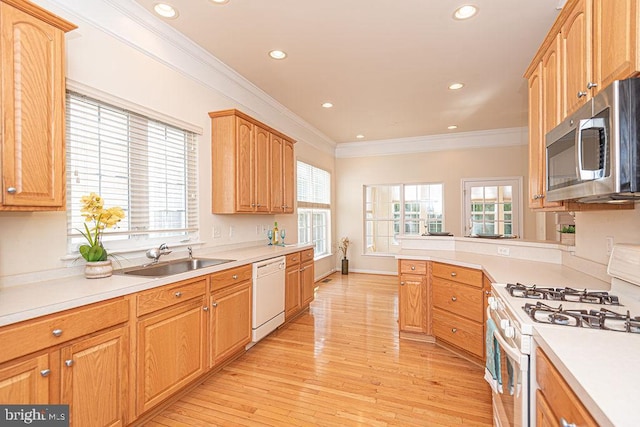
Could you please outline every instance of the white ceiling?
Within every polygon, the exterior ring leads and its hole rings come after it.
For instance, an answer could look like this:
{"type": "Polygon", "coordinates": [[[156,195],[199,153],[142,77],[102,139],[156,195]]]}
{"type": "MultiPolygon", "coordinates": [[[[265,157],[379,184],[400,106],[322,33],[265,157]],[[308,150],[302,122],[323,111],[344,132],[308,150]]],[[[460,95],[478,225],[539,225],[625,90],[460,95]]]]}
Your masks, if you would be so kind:
{"type": "MultiPolygon", "coordinates": [[[[337,143],[356,141],[356,134],[363,134],[366,141],[527,126],[527,88],[523,73],[559,12],[557,8],[559,0],[472,0],[480,12],[467,22],[452,19],[453,12],[465,0],[231,0],[225,5],[216,5],[207,0],[165,0],[179,10],[178,18],[164,21],[181,32],[337,143]],[[288,57],[280,61],[271,60],[267,54],[273,48],[288,52],[288,57]],[[465,88],[453,92],[447,88],[453,82],[464,82],[465,88]],[[335,106],[329,110],[320,106],[326,100],[335,106]],[[455,131],[446,130],[449,125],[458,125],[455,131]]],[[[135,0],[150,11],[159,0],[135,0]]]]}

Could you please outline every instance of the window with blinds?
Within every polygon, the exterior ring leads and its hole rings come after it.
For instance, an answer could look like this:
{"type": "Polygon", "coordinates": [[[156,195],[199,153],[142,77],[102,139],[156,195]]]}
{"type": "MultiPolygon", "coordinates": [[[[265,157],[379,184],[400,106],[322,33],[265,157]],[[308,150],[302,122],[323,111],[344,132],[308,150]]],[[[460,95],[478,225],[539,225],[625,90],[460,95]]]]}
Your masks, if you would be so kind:
{"type": "Polygon", "coordinates": [[[325,256],[331,253],[330,191],[331,187],[331,178],[329,172],[302,162],[297,161],[297,194],[298,216],[298,243],[313,243],[315,258],[325,256]]]}
{"type": "Polygon", "coordinates": [[[197,172],[197,155],[196,134],[153,119],[74,92],[67,92],[66,105],[67,187],[68,244],[70,253],[76,253],[78,245],[84,242],[79,230],[83,229],[84,218],[80,214],[82,196],[94,192],[101,195],[105,202],[105,207],[120,206],[127,216],[118,224],[118,228],[105,230],[102,243],[109,249],[130,250],[153,247],[156,243],[186,241],[197,238],[198,223],[197,172]]]}

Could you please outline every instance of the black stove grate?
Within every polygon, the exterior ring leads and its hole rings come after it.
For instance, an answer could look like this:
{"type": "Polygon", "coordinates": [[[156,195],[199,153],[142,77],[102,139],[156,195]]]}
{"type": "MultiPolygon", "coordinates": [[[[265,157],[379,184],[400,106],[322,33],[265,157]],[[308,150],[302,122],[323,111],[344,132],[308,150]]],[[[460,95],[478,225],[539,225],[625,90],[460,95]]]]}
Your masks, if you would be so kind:
{"type": "Polygon", "coordinates": [[[587,303],[593,304],[621,306],[618,297],[605,291],[580,290],[567,287],[563,288],[541,287],[534,285],[529,286],[518,283],[514,284],[507,284],[507,290],[511,296],[521,298],[560,301],[587,303]]]}
{"type": "Polygon", "coordinates": [[[523,308],[528,315],[536,322],[549,324],[569,326],[608,330],[633,333],[640,333],[640,316],[632,317],[629,311],[625,313],[618,313],[606,308],[588,310],[576,309],[564,309],[561,303],[557,308],[539,301],[535,303],[526,303],[523,308]]]}

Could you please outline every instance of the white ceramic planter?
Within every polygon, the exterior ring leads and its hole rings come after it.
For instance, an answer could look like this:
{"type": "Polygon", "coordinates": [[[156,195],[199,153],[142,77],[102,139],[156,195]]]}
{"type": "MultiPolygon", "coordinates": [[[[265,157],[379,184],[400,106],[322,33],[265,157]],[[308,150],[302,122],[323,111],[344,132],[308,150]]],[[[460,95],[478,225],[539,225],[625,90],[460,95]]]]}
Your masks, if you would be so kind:
{"type": "Polygon", "coordinates": [[[113,272],[112,260],[107,260],[105,261],[91,262],[87,262],[85,266],[85,278],[92,279],[110,277],[113,272]]]}

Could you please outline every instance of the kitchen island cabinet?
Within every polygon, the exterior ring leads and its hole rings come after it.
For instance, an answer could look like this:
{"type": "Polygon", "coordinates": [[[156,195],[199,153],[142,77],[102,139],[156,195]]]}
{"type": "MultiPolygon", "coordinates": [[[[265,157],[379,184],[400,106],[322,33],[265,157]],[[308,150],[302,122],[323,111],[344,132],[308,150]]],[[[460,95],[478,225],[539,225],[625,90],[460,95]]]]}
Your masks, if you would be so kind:
{"type": "Polygon", "coordinates": [[[315,294],[315,280],[314,257],[314,249],[308,249],[300,253],[301,260],[300,275],[301,303],[301,308],[304,309],[313,301],[315,294]]]}
{"type": "Polygon", "coordinates": [[[218,214],[249,213],[292,213],[294,188],[293,172],[294,164],[293,147],[294,141],[289,137],[237,110],[225,110],[208,113],[212,120],[212,212],[218,214]]]}
{"type": "Polygon", "coordinates": [[[73,30],[76,26],[27,1],[18,0],[4,1],[0,2],[0,79],[0,174],[2,181],[0,192],[0,211],[7,210],[33,211],[40,210],[63,210],[65,206],[65,110],[64,33],[73,30]]]}
{"type": "Polygon", "coordinates": [[[399,273],[398,300],[399,329],[401,337],[411,339],[423,341],[429,341],[431,334],[431,302],[431,291],[429,270],[430,264],[425,261],[399,260],[398,265],[399,273]]]}

